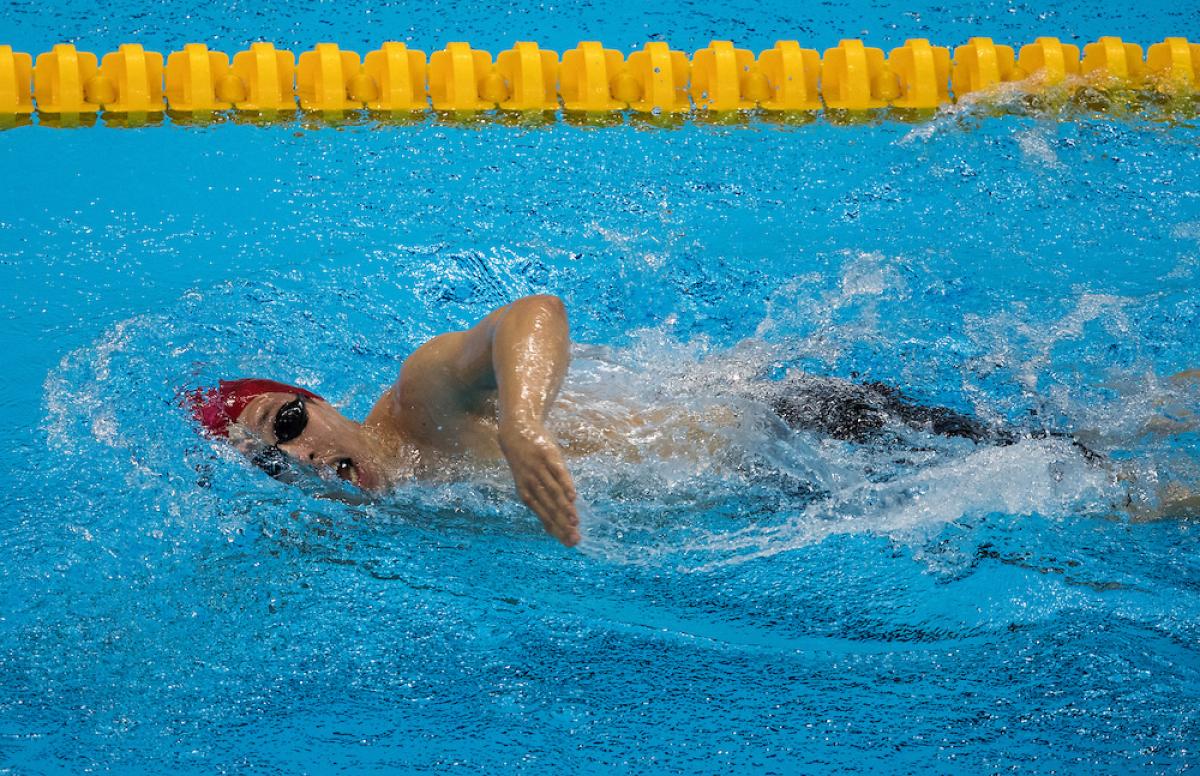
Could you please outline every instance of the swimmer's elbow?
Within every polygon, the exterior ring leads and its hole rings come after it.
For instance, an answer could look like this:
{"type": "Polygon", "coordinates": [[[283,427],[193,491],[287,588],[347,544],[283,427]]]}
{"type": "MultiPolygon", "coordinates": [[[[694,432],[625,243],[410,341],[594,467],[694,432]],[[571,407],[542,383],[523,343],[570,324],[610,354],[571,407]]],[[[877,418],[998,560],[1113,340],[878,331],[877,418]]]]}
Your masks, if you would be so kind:
{"type": "Polygon", "coordinates": [[[524,297],[513,304],[515,306],[519,305],[523,307],[538,308],[561,318],[565,320],[567,316],[566,306],[561,298],[552,294],[537,294],[524,297]]]}
{"type": "Polygon", "coordinates": [[[522,322],[517,324],[518,329],[531,326],[530,332],[535,329],[545,334],[554,334],[569,340],[569,320],[565,304],[560,297],[550,294],[537,294],[521,298],[509,306],[506,317],[512,316],[514,320],[522,322]]]}

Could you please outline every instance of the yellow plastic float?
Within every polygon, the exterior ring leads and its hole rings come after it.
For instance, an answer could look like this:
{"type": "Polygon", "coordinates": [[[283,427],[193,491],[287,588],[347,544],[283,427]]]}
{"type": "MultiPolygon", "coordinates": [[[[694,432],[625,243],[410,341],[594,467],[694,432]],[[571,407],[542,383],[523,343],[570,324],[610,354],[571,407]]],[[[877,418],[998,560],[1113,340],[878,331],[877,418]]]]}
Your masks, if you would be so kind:
{"type": "Polygon", "coordinates": [[[697,108],[718,112],[755,109],[757,101],[743,97],[743,89],[748,83],[750,73],[755,66],[754,55],[748,50],[735,48],[731,41],[712,41],[708,47],[696,52],[693,57],[691,85],[691,96],[697,108]]]}
{"type": "Polygon", "coordinates": [[[1085,46],[1081,69],[1082,73],[1096,78],[1105,79],[1124,85],[1135,85],[1141,81],[1144,69],[1142,50],[1139,45],[1123,42],[1119,37],[1102,37],[1096,42],[1085,46]]]}
{"type": "Polygon", "coordinates": [[[376,97],[366,99],[366,107],[371,111],[404,112],[424,111],[428,108],[426,85],[427,61],[423,51],[409,49],[402,42],[385,42],[379,50],[369,52],[364,59],[363,74],[369,79],[376,93],[376,97]]]}
{"type": "Polygon", "coordinates": [[[631,54],[626,62],[640,92],[640,99],[628,100],[632,109],[639,112],[682,113],[692,110],[687,91],[690,64],[684,52],[671,50],[666,42],[657,41],[647,43],[644,48],[631,54]]]}
{"type": "Polygon", "coordinates": [[[949,102],[950,53],[947,48],[932,46],[926,39],[910,39],[901,47],[891,50],[887,63],[897,78],[899,94],[891,103],[894,107],[909,109],[935,109],[949,102]]]}
{"type": "Polygon", "coordinates": [[[496,70],[503,79],[510,97],[499,104],[502,109],[516,111],[556,111],[559,106],[557,87],[559,76],[559,61],[556,52],[541,49],[534,42],[517,42],[513,49],[503,52],[497,57],[496,70]]]}
{"type": "Polygon", "coordinates": [[[834,48],[825,51],[822,70],[822,90],[826,106],[835,109],[853,111],[861,111],[884,108],[898,93],[893,74],[888,69],[881,49],[865,47],[861,41],[844,39],[834,48]]]}
{"type": "Polygon", "coordinates": [[[163,58],[161,53],[145,51],[140,44],[124,44],[115,52],[106,54],[101,61],[99,73],[90,86],[105,111],[117,114],[142,114],[159,113],[164,110],[163,95],[163,58]]]}
{"type": "Polygon", "coordinates": [[[616,99],[612,92],[611,83],[624,68],[624,58],[619,51],[604,48],[598,41],[581,42],[577,48],[564,52],[560,69],[560,90],[566,111],[599,113],[624,110],[629,102],[616,99]]]}
{"type": "Polygon", "coordinates": [[[442,111],[477,111],[491,109],[504,97],[495,93],[495,83],[488,80],[492,72],[492,55],[485,51],[473,49],[466,42],[453,42],[448,44],[444,50],[436,52],[430,57],[429,70],[429,91],[434,109],[442,111]],[[484,91],[490,92],[486,97],[484,91]]]}
{"type": "Polygon", "coordinates": [[[209,51],[206,45],[195,43],[186,45],[183,51],[171,53],[167,58],[165,74],[165,94],[169,109],[181,113],[209,112],[229,109],[233,103],[217,99],[217,84],[230,76],[229,57],[221,52],[209,51]]]}
{"type": "Polygon", "coordinates": [[[0,115],[27,115],[33,112],[31,85],[32,75],[32,58],[28,53],[14,52],[9,45],[0,45],[0,115]]]}
{"type": "Polygon", "coordinates": [[[974,92],[984,91],[995,87],[1000,84],[1014,80],[1016,67],[1014,49],[1010,46],[994,44],[990,38],[982,37],[973,37],[966,44],[955,49],[951,84],[954,94],[961,97],[974,92]]]}
{"type": "Polygon", "coordinates": [[[1192,44],[1182,37],[1168,37],[1163,42],[1150,46],[1147,53],[1146,69],[1149,76],[1155,80],[1158,88],[1167,91],[1194,92],[1200,84],[1200,44],[1192,44]]]}
{"type": "Polygon", "coordinates": [[[84,85],[98,74],[97,56],[89,52],[78,52],[72,44],[56,44],[51,51],[39,55],[35,61],[33,92],[39,113],[54,114],[73,114],[94,113],[99,110],[99,104],[88,102],[84,94],[84,85]]]}
{"type": "Polygon", "coordinates": [[[1041,37],[1031,44],[1024,46],[1020,49],[1017,63],[1023,77],[1034,77],[1041,83],[1048,86],[1061,83],[1070,75],[1078,75],[1080,71],[1079,50],[1077,46],[1062,43],[1055,37],[1041,37]]]}
{"type": "Polygon", "coordinates": [[[295,57],[291,51],[278,50],[269,42],[256,42],[246,51],[238,52],[233,58],[230,78],[223,81],[219,91],[222,98],[232,102],[239,111],[263,112],[268,113],[294,111],[296,106],[294,92],[295,57]]]}
{"type": "Polygon", "coordinates": [[[349,98],[351,82],[360,72],[360,57],[356,52],[342,50],[334,43],[318,43],[313,50],[302,53],[297,61],[296,72],[296,93],[302,110],[337,112],[362,108],[367,100],[349,98]]]}
{"type": "Polygon", "coordinates": [[[761,53],[758,59],[758,66],[767,84],[767,97],[759,101],[761,107],[769,111],[816,111],[823,108],[817,83],[822,69],[818,51],[801,48],[797,41],[778,41],[773,48],[761,53]]]}

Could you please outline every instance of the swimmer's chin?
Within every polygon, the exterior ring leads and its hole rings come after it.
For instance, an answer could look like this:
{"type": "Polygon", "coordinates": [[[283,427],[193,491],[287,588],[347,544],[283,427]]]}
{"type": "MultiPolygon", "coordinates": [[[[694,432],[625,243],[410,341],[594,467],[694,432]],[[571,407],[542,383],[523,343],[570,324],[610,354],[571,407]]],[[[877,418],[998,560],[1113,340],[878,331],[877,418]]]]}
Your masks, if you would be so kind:
{"type": "Polygon", "coordinates": [[[405,484],[412,482],[417,479],[415,470],[407,466],[390,468],[375,465],[373,466],[360,466],[356,477],[346,484],[368,496],[375,497],[386,496],[405,484]]]}
{"type": "Polygon", "coordinates": [[[413,478],[390,472],[385,475],[375,472],[362,471],[356,480],[345,480],[310,470],[308,479],[303,477],[287,481],[299,487],[319,499],[333,500],[351,504],[362,505],[376,502],[391,495],[413,478]]]}

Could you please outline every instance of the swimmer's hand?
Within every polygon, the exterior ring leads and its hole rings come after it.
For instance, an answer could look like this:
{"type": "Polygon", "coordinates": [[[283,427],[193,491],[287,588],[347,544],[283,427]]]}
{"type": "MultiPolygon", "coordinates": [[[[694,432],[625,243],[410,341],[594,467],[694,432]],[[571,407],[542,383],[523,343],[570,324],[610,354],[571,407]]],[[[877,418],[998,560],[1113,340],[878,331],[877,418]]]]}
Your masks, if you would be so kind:
{"type": "Polygon", "coordinates": [[[551,434],[541,423],[501,424],[499,431],[499,443],[512,472],[517,491],[523,502],[537,515],[548,532],[566,546],[573,546],[580,541],[578,512],[575,505],[576,493],[571,475],[567,469],[562,452],[551,434]]]}

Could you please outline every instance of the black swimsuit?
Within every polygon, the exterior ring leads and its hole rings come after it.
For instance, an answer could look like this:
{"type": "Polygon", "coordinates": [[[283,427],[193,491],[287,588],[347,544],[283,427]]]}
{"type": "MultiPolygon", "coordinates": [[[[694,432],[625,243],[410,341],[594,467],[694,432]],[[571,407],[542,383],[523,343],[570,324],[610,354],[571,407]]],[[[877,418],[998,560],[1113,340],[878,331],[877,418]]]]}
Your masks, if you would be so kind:
{"type": "Polygon", "coordinates": [[[805,376],[790,378],[782,383],[784,390],[773,399],[772,408],[791,427],[825,434],[841,440],[863,443],[876,439],[889,426],[898,422],[915,429],[928,431],[941,436],[966,438],[976,442],[1004,443],[1013,441],[1011,435],[989,426],[978,419],[944,407],[920,405],[907,398],[897,389],[879,382],[857,383],[841,379],[805,376]]]}
{"type": "Polygon", "coordinates": [[[825,434],[837,439],[860,443],[877,442],[887,438],[889,429],[899,425],[945,437],[964,438],[977,443],[1001,446],[1013,444],[1023,438],[1068,438],[1091,463],[1103,458],[1067,433],[1038,429],[1022,433],[992,426],[977,418],[945,407],[923,405],[907,397],[897,388],[878,382],[858,383],[842,379],[803,375],[779,382],[780,390],[769,400],[773,410],[792,428],[825,434]]]}

